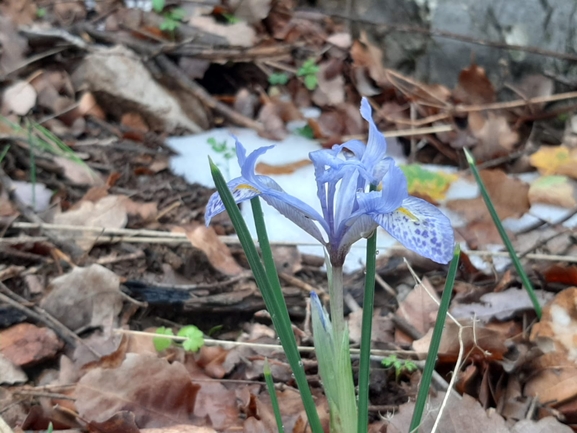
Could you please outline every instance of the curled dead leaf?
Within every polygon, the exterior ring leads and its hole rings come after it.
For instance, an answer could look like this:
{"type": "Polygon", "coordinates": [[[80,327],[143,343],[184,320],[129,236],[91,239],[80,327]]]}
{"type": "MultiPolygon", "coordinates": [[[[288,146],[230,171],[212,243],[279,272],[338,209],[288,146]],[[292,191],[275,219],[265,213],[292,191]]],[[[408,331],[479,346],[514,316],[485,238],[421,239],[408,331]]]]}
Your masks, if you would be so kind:
{"type": "Polygon", "coordinates": [[[234,259],[229,249],[220,239],[212,227],[207,227],[198,223],[197,225],[187,225],[174,228],[173,232],[184,232],[186,236],[193,246],[203,251],[209,261],[214,268],[226,275],[233,276],[241,274],[244,270],[234,259]]]}

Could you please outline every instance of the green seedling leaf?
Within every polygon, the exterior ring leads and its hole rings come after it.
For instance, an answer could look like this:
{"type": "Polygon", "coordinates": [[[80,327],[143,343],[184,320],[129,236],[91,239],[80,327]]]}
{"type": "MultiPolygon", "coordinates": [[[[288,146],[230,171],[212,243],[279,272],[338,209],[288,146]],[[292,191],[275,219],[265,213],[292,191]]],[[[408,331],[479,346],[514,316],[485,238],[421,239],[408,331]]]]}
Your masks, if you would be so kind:
{"type": "Polygon", "coordinates": [[[165,0],[152,0],[152,6],[154,11],[159,13],[162,12],[165,6],[165,0]]]}
{"type": "Polygon", "coordinates": [[[289,78],[287,74],[283,72],[279,72],[281,73],[272,73],[268,78],[269,84],[274,85],[286,85],[288,82],[289,78]]]}
{"type": "Polygon", "coordinates": [[[170,32],[171,33],[175,31],[179,26],[180,24],[179,22],[174,20],[167,16],[161,24],[160,23],[159,29],[162,31],[170,32]]]}
{"type": "Polygon", "coordinates": [[[310,139],[314,139],[314,132],[312,128],[308,124],[304,126],[295,130],[296,135],[297,135],[310,139]]]}
{"type": "Polygon", "coordinates": [[[309,90],[313,90],[317,87],[318,83],[318,80],[316,75],[305,75],[304,80],[305,87],[309,90]]]}
{"type": "Polygon", "coordinates": [[[212,336],[216,334],[218,332],[224,328],[224,326],[222,325],[217,325],[213,327],[207,332],[208,337],[209,336],[212,336]]]}
{"type": "Polygon", "coordinates": [[[40,7],[39,9],[38,7],[36,14],[37,18],[41,18],[45,17],[47,13],[47,9],[42,7],[40,7]]]}
{"type": "Polygon", "coordinates": [[[320,69],[316,64],[314,59],[307,59],[309,60],[305,61],[301,67],[297,72],[297,76],[315,75],[318,73],[320,69]]]}
{"type": "Polygon", "coordinates": [[[198,351],[204,344],[204,337],[202,332],[196,326],[192,325],[188,325],[180,329],[177,335],[180,337],[185,337],[186,339],[182,344],[184,349],[187,351],[194,352],[198,351]]]}
{"type": "Polygon", "coordinates": [[[10,148],[10,145],[6,145],[2,150],[0,153],[0,163],[2,162],[8,152],[10,148]]]}
{"type": "Polygon", "coordinates": [[[184,19],[186,12],[181,8],[175,8],[170,10],[167,14],[168,17],[176,21],[180,21],[184,19]]]}
{"type": "MultiPolygon", "coordinates": [[[[160,352],[169,348],[172,344],[172,339],[160,337],[154,337],[153,342],[155,349],[160,352]]],[[[158,327],[155,333],[161,336],[174,336],[172,329],[164,327],[158,327]]]]}
{"type": "Polygon", "coordinates": [[[409,165],[400,166],[407,179],[408,185],[408,190],[409,194],[431,199],[438,202],[445,198],[445,194],[452,183],[458,179],[458,175],[441,172],[436,172],[425,169],[418,164],[409,164],[409,165]]]}
{"type": "Polygon", "coordinates": [[[222,15],[226,20],[228,24],[234,24],[240,22],[241,20],[233,14],[229,13],[223,13],[222,15]]]}

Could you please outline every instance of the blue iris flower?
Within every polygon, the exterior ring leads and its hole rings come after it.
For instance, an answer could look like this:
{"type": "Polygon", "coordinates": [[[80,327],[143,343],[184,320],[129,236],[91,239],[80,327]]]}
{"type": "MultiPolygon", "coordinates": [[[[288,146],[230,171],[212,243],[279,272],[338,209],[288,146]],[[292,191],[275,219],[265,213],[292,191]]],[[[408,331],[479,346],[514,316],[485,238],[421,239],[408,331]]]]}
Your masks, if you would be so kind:
{"type": "MultiPolygon", "coordinates": [[[[333,266],[341,266],[352,244],[361,238],[369,236],[379,225],[406,247],[439,263],[448,263],[452,258],[454,243],[454,233],[448,218],[432,204],[408,194],[406,177],[393,159],[386,156],[386,140],[377,128],[372,118],[371,107],[364,97],[361,104],[361,115],[369,124],[369,135],[367,144],[354,140],[326,149],[311,152],[310,157],[314,165],[318,196],[321,204],[322,215],[304,202],[288,194],[270,177],[255,174],[256,159],[273,146],[260,148],[248,155],[240,142],[236,141],[237,158],[241,168],[241,176],[230,181],[228,185],[237,203],[259,196],[285,216],[310,234],[325,246],[333,266]]],[[[216,192],[210,197],[206,210],[205,219],[208,226],[211,218],[225,210],[224,204],[216,192]]]]}

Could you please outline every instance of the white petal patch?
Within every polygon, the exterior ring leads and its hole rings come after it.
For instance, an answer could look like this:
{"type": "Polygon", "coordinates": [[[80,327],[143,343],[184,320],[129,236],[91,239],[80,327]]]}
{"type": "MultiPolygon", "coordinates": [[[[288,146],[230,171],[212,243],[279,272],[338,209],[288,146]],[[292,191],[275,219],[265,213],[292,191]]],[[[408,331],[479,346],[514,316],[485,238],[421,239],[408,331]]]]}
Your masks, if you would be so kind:
{"type": "Polygon", "coordinates": [[[406,247],[436,262],[446,264],[452,259],[454,246],[454,233],[449,219],[438,209],[433,205],[421,199],[410,197],[403,201],[402,207],[391,213],[374,216],[374,220],[396,239],[406,247]]]}

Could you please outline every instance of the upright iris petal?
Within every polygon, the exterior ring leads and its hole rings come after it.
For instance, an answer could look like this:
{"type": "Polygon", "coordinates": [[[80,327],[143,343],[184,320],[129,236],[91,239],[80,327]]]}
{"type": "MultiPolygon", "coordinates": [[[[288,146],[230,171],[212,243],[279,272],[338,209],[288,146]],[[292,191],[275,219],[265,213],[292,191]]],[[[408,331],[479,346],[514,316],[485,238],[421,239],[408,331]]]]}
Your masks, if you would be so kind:
{"type": "MultiPolygon", "coordinates": [[[[236,139],[236,146],[237,158],[241,167],[241,176],[228,182],[228,186],[237,204],[251,199],[260,195],[268,204],[272,206],[283,215],[305,230],[321,243],[325,244],[322,234],[314,221],[318,221],[326,231],[326,224],[322,216],[310,206],[295,197],[288,194],[269,176],[256,175],[255,167],[258,157],[274,146],[268,146],[257,149],[246,157],[246,151],[240,142],[236,139]]],[[[205,222],[208,227],[211,218],[226,210],[219,194],[215,192],[210,198],[206,207],[205,216],[205,222]]]]}

